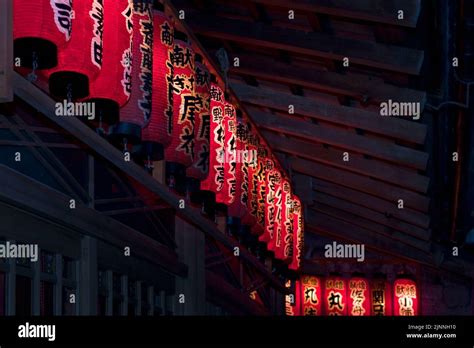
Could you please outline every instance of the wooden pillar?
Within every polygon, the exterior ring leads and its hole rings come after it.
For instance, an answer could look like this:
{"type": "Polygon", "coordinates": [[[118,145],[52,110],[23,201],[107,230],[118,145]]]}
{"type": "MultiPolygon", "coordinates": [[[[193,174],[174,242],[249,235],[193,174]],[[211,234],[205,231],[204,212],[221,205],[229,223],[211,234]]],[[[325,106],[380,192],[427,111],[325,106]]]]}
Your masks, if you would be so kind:
{"type": "Polygon", "coordinates": [[[33,316],[40,316],[40,287],[41,279],[40,281],[41,275],[41,249],[38,248],[38,260],[35,262],[31,262],[31,268],[33,272],[31,291],[32,293],[32,307],[31,311],[33,316]]]}
{"type": "Polygon", "coordinates": [[[152,285],[147,287],[147,297],[148,311],[147,315],[149,316],[153,316],[154,314],[155,303],[154,298],[154,285],[153,287],[152,285]]]}
{"type": "Polygon", "coordinates": [[[105,272],[106,286],[107,293],[106,302],[105,315],[108,316],[112,316],[113,314],[113,302],[114,298],[113,287],[113,273],[110,269],[105,272]]]}
{"type": "Polygon", "coordinates": [[[141,290],[142,286],[142,282],[140,281],[136,281],[135,285],[136,297],[136,301],[137,299],[135,311],[136,316],[138,316],[142,315],[141,306],[142,308],[142,294],[141,290]]]}
{"type": "Polygon", "coordinates": [[[203,233],[180,218],[176,216],[175,221],[175,237],[178,248],[177,252],[180,261],[184,263],[188,268],[188,274],[186,278],[176,277],[176,297],[177,315],[205,315],[205,241],[203,233]],[[180,295],[184,295],[184,303],[180,303],[180,295]]]}
{"type": "Polygon", "coordinates": [[[0,103],[13,101],[12,77],[13,71],[13,10],[12,12],[13,4],[13,0],[2,0],[0,3],[0,103]]]}
{"type": "Polygon", "coordinates": [[[97,248],[97,241],[93,238],[88,236],[84,236],[81,241],[81,257],[80,264],[79,287],[79,315],[97,315],[98,284],[97,248]]]}
{"type": "Polygon", "coordinates": [[[63,292],[62,294],[63,280],[63,269],[62,254],[55,254],[55,261],[54,259],[55,264],[56,282],[54,285],[54,303],[53,314],[56,316],[60,316],[63,314],[62,311],[63,297],[62,299],[63,292]]]}
{"type": "Polygon", "coordinates": [[[163,290],[161,290],[160,293],[160,303],[161,315],[166,315],[166,292],[163,290]]]}
{"type": "Polygon", "coordinates": [[[128,276],[126,275],[122,275],[121,278],[121,294],[123,298],[123,300],[121,304],[121,309],[120,311],[122,316],[126,316],[128,313],[128,303],[129,299],[128,290],[128,276]]]}
{"type": "MultiPolygon", "coordinates": [[[[16,258],[8,258],[7,261],[9,269],[6,275],[6,315],[12,316],[15,315],[16,311],[16,258]]],[[[15,242],[10,240],[9,242],[13,244],[15,242]]]]}

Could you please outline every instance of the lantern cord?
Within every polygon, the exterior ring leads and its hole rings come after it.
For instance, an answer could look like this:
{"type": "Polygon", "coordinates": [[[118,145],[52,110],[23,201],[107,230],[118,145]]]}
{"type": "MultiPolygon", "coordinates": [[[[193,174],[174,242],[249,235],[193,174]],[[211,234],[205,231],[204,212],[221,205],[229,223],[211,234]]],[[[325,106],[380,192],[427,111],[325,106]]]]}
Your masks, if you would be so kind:
{"type": "Polygon", "coordinates": [[[72,102],[72,84],[70,83],[68,83],[66,88],[67,94],[67,100],[68,102],[72,102]]]}
{"type": "Polygon", "coordinates": [[[102,126],[103,126],[102,121],[103,112],[101,109],[99,112],[99,124],[97,130],[96,130],[98,134],[105,134],[105,131],[102,126]]]}
{"type": "Polygon", "coordinates": [[[154,168],[153,164],[149,155],[147,157],[147,161],[145,165],[146,170],[150,173],[152,173],[154,168]]]}
{"type": "Polygon", "coordinates": [[[27,77],[28,81],[33,82],[35,82],[37,79],[36,71],[38,67],[38,56],[36,52],[37,51],[33,51],[32,56],[32,70],[28,75],[27,77]]]}
{"type": "Polygon", "coordinates": [[[123,152],[125,155],[128,151],[128,142],[126,137],[123,138],[123,143],[124,147],[123,152]]]}

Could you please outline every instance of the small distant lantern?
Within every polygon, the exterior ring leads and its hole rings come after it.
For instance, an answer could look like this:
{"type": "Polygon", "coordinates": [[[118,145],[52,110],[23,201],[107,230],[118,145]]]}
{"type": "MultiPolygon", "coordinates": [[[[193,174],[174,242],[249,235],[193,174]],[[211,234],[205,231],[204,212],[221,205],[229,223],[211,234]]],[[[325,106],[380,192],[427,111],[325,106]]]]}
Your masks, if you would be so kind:
{"type": "Polygon", "coordinates": [[[364,277],[355,275],[349,280],[348,285],[348,297],[347,301],[348,305],[348,315],[353,316],[370,316],[370,288],[368,280],[364,277]]]}
{"type": "Polygon", "coordinates": [[[392,316],[392,305],[391,286],[386,277],[381,275],[377,275],[372,281],[370,290],[371,294],[371,312],[373,316],[392,316]]]}
{"type": "Polygon", "coordinates": [[[75,100],[87,97],[90,93],[89,85],[91,81],[98,77],[103,65],[103,53],[104,45],[103,41],[104,29],[104,6],[103,1],[97,0],[73,1],[74,18],[72,26],[71,39],[63,46],[58,50],[58,65],[54,68],[43,73],[49,78],[49,90],[52,96],[61,99],[75,100]]]}
{"type": "Polygon", "coordinates": [[[293,244],[293,234],[292,211],[292,197],[291,186],[289,181],[283,178],[281,186],[282,187],[281,200],[281,211],[280,234],[281,232],[280,244],[275,255],[279,259],[288,262],[291,260],[293,244]]]}
{"type": "Polygon", "coordinates": [[[240,110],[237,110],[236,141],[236,147],[235,176],[236,180],[235,197],[234,201],[229,206],[228,211],[228,215],[233,218],[241,219],[245,214],[247,201],[246,200],[247,195],[246,188],[247,183],[244,180],[244,168],[245,164],[248,160],[245,151],[245,144],[247,137],[247,128],[243,122],[240,110]]]}
{"type": "Polygon", "coordinates": [[[174,41],[174,29],[173,24],[169,18],[165,15],[163,3],[154,2],[153,23],[154,28],[153,43],[153,66],[152,89],[152,106],[150,118],[144,126],[142,130],[142,149],[143,155],[146,161],[156,161],[164,159],[164,149],[171,144],[172,137],[173,117],[173,100],[174,96],[173,77],[173,65],[171,59],[170,54],[174,41]]]}
{"type": "Polygon", "coordinates": [[[393,288],[393,309],[394,307],[393,314],[396,316],[414,316],[418,315],[418,294],[416,282],[412,279],[405,275],[401,275],[394,281],[393,288]]]}
{"type": "Polygon", "coordinates": [[[322,315],[322,304],[324,300],[322,294],[322,286],[321,279],[318,277],[310,275],[303,275],[300,280],[301,282],[301,295],[302,315],[307,316],[318,316],[322,315]]]}
{"type": "Polygon", "coordinates": [[[304,245],[304,231],[303,212],[301,202],[299,198],[295,195],[292,196],[293,202],[293,221],[292,219],[293,227],[293,247],[292,260],[289,266],[289,269],[295,270],[299,269],[301,265],[301,261],[303,253],[304,245]]]}
{"type": "Polygon", "coordinates": [[[182,193],[185,191],[186,169],[192,165],[195,154],[194,141],[195,107],[195,56],[188,39],[187,35],[181,31],[175,30],[174,35],[174,42],[172,51],[170,52],[173,65],[173,86],[174,90],[173,107],[173,116],[172,141],[165,151],[167,183],[172,188],[182,193]]]}
{"type": "Polygon", "coordinates": [[[258,170],[257,145],[257,138],[255,133],[251,129],[248,123],[249,130],[245,150],[248,155],[248,159],[244,165],[244,174],[243,178],[247,191],[247,212],[242,219],[242,224],[250,226],[254,226],[256,224],[258,207],[257,194],[256,196],[258,182],[256,173],[258,170]]]}
{"type": "Polygon", "coordinates": [[[342,316],[347,315],[347,301],[348,303],[347,294],[347,286],[346,281],[343,277],[336,275],[331,275],[325,279],[324,287],[325,291],[324,300],[325,313],[328,315],[338,316],[342,316]]]}
{"type": "Polygon", "coordinates": [[[70,41],[72,32],[73,10],[72,0],[38,0],[32,1],[18,0],[14,0],[13,5],[13,22],[14,54],[15,58],[19,58],[21,63],[21,68],[38,69],[51,69],[58,65],[58,49],[65,45],[70,41]]]}
{"type": "MultiPolygon", "coordinates": [[[[130,63],[127,59],[127,54],[130,55],[130,43],[132,32],[132,27],[127,16],[127,11],[131,11],[129,4],[129,0],[103,0],[103,51],[99,45],[97,54],[102,56],[102,68],[99,76],[90,82],[90,97],[85,101],[95,103],[95,121],[99,121],[99,127],[103,121],[106,125],[113,125],[119,121],[119,113],[120,107],[124,106],[129,99],[131,90],[130,71],[131,68],[130,63]]],[[[95,16],[101,15],[99,11],[95,16]]]]}
{"type": "Polygon", "coordinates": [[[302,295],[302,291],[301,280],[297,279],[298,280],[288,279],[285,283],[285,287],[288,289],[290,293],[285,295],[285,312],[286,316],[301,316],[302,295]]]}
{"type": "Polygon", "coordinates": [[[120,111],[120,122],[112,127],[110,136],[114,140],[118,140],[122,141],[125,147],[129,144],[138,144],[141,140],[142,128],[149,120],[151,115],[152,99],[152,94],[153,32],[152,10],[150,4],[143,2],[135,2],[129,4],[133,7],[123,14],[127,19],[129,29],[132,24],[133,31],[130,50],[124,55],[122,63],[130,71],[125,73],[126,77],[124,81],[126,85],[131,83],[130,95],[130,99],[120,111]]]}

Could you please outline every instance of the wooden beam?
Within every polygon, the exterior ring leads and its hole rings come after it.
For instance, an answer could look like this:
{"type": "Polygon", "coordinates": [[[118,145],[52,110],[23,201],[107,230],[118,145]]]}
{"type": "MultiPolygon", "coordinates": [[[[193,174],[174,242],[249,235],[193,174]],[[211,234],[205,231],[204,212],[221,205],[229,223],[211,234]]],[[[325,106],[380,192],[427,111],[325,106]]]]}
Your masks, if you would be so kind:
{"type": "Polygon", "coordinates": [[[167,204],[174,208],[177,215],[190,222],[212,238],[220,242],[228,248],[240,247],[240,257],[250,264],[271,282],[276,289],[281,292],[286,293],[287,289],[276,277],[272,275],[258,259],[236,241],[230,237],[220,232],[212,221],[202,216],[200,210],[188,206],[183,209],[179,208],[181,197],[171,191],[164,185],[160,183],[151,176],[140,166],[132,162],[124,161],[123,153],[98,135],[85,124],[76,118],[72,117],[57,117],[55,114],[55,101],[36,87],[23,78],[20,74],[14,73],[13,77],[14,93],[48,118],[95,151],[100,156],[107,160],[116,167],[139,182],[161,198],[167,204]]]}
{"type": "Polygon", "coordinates": [[[13,0],[2,0],[0,3],[0,103],[13,101],[12,77],[13,71],[13,0]]]}
{"type": "Polygon", "coordinates": [[[293,95],[288,92],[283,92],[272,89],[259,87],[255,87],[240,83],[232,82],[231,86],[241,101],[247,103],[267,107],[288,113],[288,106],[293,105],[295,114],[348,126],[365,130],[397,139],[418,144],[423,144],[426,138],[427,128],[425,125],[407,120],[393,117],[384,117],[377,113],[364,110],[359,108],[329,104],[325,104],[311,98],[293,95]]]}
{"type": "Polygon", "coordinates": [[[382,79],[367,75],[348,72],[344,74],[330,71],[316,70],[309,64],[305,66],[292,65],[284,62],[276,61],[274,56],[266,56],[250,53],[239,53],[240,65],[239,67],[230,66],[230,73],[245,76],[252,76],[258,79],[265,80],[291,85],[295,85],[340,96],[347,96],[355,99],[363,103],[369,103],[378,105],[382,102],[392,99],[393,101],[404,102],[419,102],[422,110],[426,101],[426,92],[387,84],[382,79]]]}
{"type": "Polygon", "coordinates": [[[289,117],[281,115],[275,115],[255,109],[247,108],[253,119],[259,127],[281,133],[343,148],[352,151],[358,152],[388,161],[400,164],[417,169],[425,170],[427,165],[428,157],[427,153],[398,145],[390,142],[386,142],[349,132],[345,130],[326,127],[308,122],[304,120],[289,117]]]}
{"type": "Polygon", "coordinates": [[[411,246],[385,238],[357,225],[338,219],[322,213],[309,214],[306,218],[306,225],[308,232],[312,233],[321,234],[337,240],[342,240],[358,244],[363,244],[366,249],[378,251],[389,255],[401,257],[409,260],[427,264],[431,264],[432,260],[428,252],[424,252],[411,246]]]}
{"type": "Polygon", "coordinates": [[[286,50],[301,54],[341,61],[346,57],[350,59],[351,64],[356,64],[408,74],[419,75],[424,57],[424,52],[414,49],[365,41],[341,38],[326,34],[313,32],[309,33],[298,30],[274,27],[269,25],[263,25],[209,15],[188,9],[186,13],[186,20],[191,26],[194,32],[209,37],[237,42],[247,45],[253,45],[266,48],[286,50]]]}
{"type": "Polygon", "coordinates": [[[317,205],[322,204],[338,209],[338,211],[343,211],[363,218],[404,233],[411,236],[418,238],[418,239],[429,240],[430,236],[430,232],[417,226],[398,220],[392,216],[381,213],[368,208],[361,205],[349,202],[347,200],[339,198],[320,192],[316,190],[313,195],[313,198],[317,205]]]}
{"type": "Polygon", "coordinates": [[[355,214],[321,203],[315,203],[308,212],[307,215],[312,213],[328,215],[338,220],[347,222],[363,228],[378,235],[382,238],[386,238],[415,248],[426,252],[430,252],[430,244],[428,241],[419,239],[403,233],[361,217],[355,214]]]}
{"type": "Polygon", "coordinates": [[[372,159],[366,159],[362,155],[355,153],[351,153],[348,161],[343,161],[343,150],[330,147],[324,147],[323,145],[295,138],[290,138],[283,135],[278,135],[270,131],[262,131],[262,134],[270,144],[271,148],[275,151],[279,151],[305,158],[306,159],[334,166],[364,175],[369,176],[400,186],[423,193],[427,193],[429,182],[429,178],[418,174],[414,171],[405,169],[398,166],[388,164],[372,159]]]}
{"type": "Polygon", "coordinates": [[[314,190],[336,197],[340,198],[348,202],[354,203],[358,205],[383,214],[389,218],[399,219],[412,225],[420,226],[423,228],[429,224],[429,220],[425,214],[419,212],[406,207],[404,209],[400,209],[392,202],[344,186],[320,179],[312,178],[312,185],[314,190]]]}
{"type": "MultiPolygon", "coordinates": [[[[395,186],[378,181],[365,176],[313,162],[298,158],[292,158],[290,162],[293,170],[297,172],[361,191],[377,197],[382,198],[392,203],[394,207],[397,207],[397,203],[399,199],[403,199],[405,208],[409,207],[419,211],[428,212],[429,198],[414,192],[395,186]]],[[[417,225],[424,228],[428,228],[429,218],[427,217],[419,221],[417,225]]]]}
{"type": "Polygon", "coordinates": [[[290,1],[284,0],[252,0],[256,3],[296,10],[303,12],[313,12],[325,14],[337,17],[343,17],[380,23],[410,27],[412,28],[416,27],[421,8],[421,0],[358,0],[354,1],[346,0],[294,0],[290,1]],[[404,10],[404,19],[398,20],[398,10],[404,10]]]}

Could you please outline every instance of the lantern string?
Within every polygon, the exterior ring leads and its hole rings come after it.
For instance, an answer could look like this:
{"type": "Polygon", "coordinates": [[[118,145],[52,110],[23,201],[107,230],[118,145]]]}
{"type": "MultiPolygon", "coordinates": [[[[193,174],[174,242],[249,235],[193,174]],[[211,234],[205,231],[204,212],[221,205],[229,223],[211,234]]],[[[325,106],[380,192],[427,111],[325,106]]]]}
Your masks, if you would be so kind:
{"type": "Polygon", "coordinates": [[[96,130],[98,134],[105,134],[105,131],[103,127],[102,127],[103,125],[102,120],[103,114],[103,110],[99,110],[99,124],[97,130],[96,130]]]}
{"type": "Polygon", "coordinates": [[[67,85],[66,89],[67,91],[67,100],[68,102],[72,102],[72,95],[73,97],[72,90],[72,84],[69,82],[67,85]]]}
{"type": "Polygon", "coordinates": [[[33,51],[32,54],[32,70],[28,75],[27,77],[28,81],[33,82],[35,82],[37,79],[36,71],[39,65],[38,62],[38,56],[36,51],[33,51]]]}

